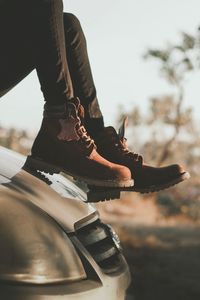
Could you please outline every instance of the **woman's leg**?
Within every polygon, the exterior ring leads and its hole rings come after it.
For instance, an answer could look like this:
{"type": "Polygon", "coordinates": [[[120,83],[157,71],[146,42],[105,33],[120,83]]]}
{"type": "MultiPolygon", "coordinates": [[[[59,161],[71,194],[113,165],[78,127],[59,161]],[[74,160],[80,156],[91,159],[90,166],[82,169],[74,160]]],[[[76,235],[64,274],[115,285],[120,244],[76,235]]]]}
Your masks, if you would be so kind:
{"type": "Polygon", "coordinates": [[[85,37],[79,21],[75,16],[69,13],[64,13],[64,27],[65,41],[62,37],[63,31],[62,1],[56,0],[39,0],[29,1],[30,9],[28,9],[26,2],[21,0],[17,3],[7,3],[0,6],[0,34],[1,38],[0,57],[0,97],[4,94],[20,81],[35,68],[36,68],[45,100],[49,103],[59,105],[64,99],[73,97],[73,88],[75,94],[80,100],[85,109],[86,118],[86,124],[94,122],[97,126],[103,126],[103,118],[99,106],[87,52],[87,47],[85,37]]]}
{"type": "Polygon", "coordinates": [[[31,10],[30,14],[31,22],[31,29],[33,36],[33,44],[36,60],[36,69],[41,85],[42,92],[47,103],[51,105],[57,105],[65,103],[65,101],[73,97],[73,89],[66,57],[66,48],[64,35],[63,16],[63,4],[62,0],[32,0],[32,1],[27,1],[30,8],[30,2],[31,2],[31,10]]]}
{"type": "Polygon", "coordinates": [[[113,187],[130,186],[133,184],[130,172],[126,167],[114,164],[102,158],[96,151],[96,147],[93,140],[91,140],[80,121],[79,114],[79,100],[73,97],[73,89],[67,62],[63,20],[63,6],[61,0],[20,0],[11,5],[10,2],[4,8],[5,17],[1,21],[5,27],[1,29],[4,39],[3,48],[0,52],[0,63],[3,67],[0,72],[1,76],[0,81],[1,88],[4,92],[10,88],[20,80],[35,65],[46,103],[44,110],[44,116],[41,127],[32,147],[32,154],[28,161],[29,167],[38,169],[49,172],[56,172],[63,171],[92,185],[113,187]],[[16,35],[13,35],[13,29],[16,35]]]}
{"type": "Polygon", "coordinates": [[[65,38],[63,19],[63,8],[61,0],[36,0],[32,3],[31,24],[35,24],[32,29],[36,56],[36,67],[41,86],[47,105],[45,105],[44,117],[41,128],[32,148],[32,161],[43,169],[52,172],[63,170],[67,173],[84,180],[88,183],[100,186],[131,186],[133,183],[131,179],[130,171],[125,167],[113,164],[103,159],[97,152],[93,140],[90,139],[80,121],[79,114],[79,100],[73,97],[73,89],[67,59],[70,61],[66,54],[69,50],[67,46],[68,42],[65,38]],[[62,111],[62,105],[65,107],[62,111]]]}
{"type": "Polygon", "coordinates": [[[58,105],[63,104],[68,100],[73,97],[73,89],[67,63],[66,56],[63,21],[63,6],[61,0],[35,0],[29,1],[21,0],[13,3],[8,2],[5,4],[0,5],[0,34],[1,38],[0,57],[0,94],[1,96],[14,86],[35,68],[36,68],[42,91],[46,102],[51,105],[58,105]]]}
{"type": "Polygon", "coordinates": [[[85,125],[87,129],[91,136],[93,136],[99,132],[104,126],[103,117],[99,105],[95,86],[88,56],[86,39],[80,23],[77,17],[70,13],[64,13],[64,26],[65,30],[66,52],[67,59],[71,77],[73,85],[74,93],[80,100],[85,110],[85,125]]]}
{"type": "MultiPolygon", "coordinates": [[[[97,144],[97,148],[101,155],[110,161],[127,166],[132,171],[132,176],[135,180],[135,190],[146,192],[148,192],[162,189],[182,181],[188,177],[188,174],[178,165],[173,165],[162,168],[156,168],[143,164],[143,160],[141,156],[129,151],[127,148],[123,134],[118,135],[113,127],[103,127],[103,119],[97,99],[96,91],[92,75],[87,52],[87,47],[85,37],[79,21],[74,15],[65,12],[64,19],[66,46],[67,51],[66,52],[75,95],[79,97],[86,113],[85,124],[86,128],[97,144]]],[[[121,133],[125,133],[125,128],[121,127],[121,133]]]]}
{"type": "Polygon", "coordinates": [[[25,77],[35,68],[32,50],[30,43],[27,38],[27,26],[25,26],[27,17],[20,8],[15,5],[15,3],[10,4],[6,2],[0,5],[0,38],[1,42],[0,49],[0,98],[4,95],[25,77]]]}

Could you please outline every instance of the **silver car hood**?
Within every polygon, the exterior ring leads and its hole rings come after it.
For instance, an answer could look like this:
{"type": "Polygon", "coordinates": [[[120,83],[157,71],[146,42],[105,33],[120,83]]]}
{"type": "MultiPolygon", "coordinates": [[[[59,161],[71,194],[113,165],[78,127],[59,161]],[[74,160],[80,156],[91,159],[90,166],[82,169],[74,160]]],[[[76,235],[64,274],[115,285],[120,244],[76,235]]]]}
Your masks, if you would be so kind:
{"type": "MultiPolygon", "coordinates": [[[[6,189],[11,190],[17,193],[22,193],[26,200],[31,202],[49,215],[67,232],[73,232],[75,226],[79,226],[83,223],[91,222],[98,218],[98,214],[94,206],[85,202],[87,198],[83,190],[76,186],[73,181],[61,175],[55,175],[51,176],[46,174],[40,174],[43,180],[37,178],[22,169],[26,159],[26,157],[7,149],[0,147],[0,191],[4,189],[4,194],[6,189]]],[[[15,205],[15,210],[20,209],[20,205],[16,202],[15,205]]]]}

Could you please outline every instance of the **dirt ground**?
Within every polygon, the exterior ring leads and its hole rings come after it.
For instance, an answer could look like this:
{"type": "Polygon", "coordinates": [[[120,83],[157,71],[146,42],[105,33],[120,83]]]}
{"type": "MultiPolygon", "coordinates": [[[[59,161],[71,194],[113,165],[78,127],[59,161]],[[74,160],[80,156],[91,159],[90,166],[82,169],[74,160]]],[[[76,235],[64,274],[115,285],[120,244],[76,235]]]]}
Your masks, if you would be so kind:
{"type": "Polygon", "coordinates": [[[146,228],[142,227],[132,229],[130,228],[123,228],[124,233],[121,231],[120,235],[122,240],[124,235],[123,247],[125,256],[129,265],[132,277],[132,282],[128,290],[128,300],[170,300],[200,300],[200,228],[190,228],[186,227],[178,228],[160,228],[150,227],[146,228]],[[134,239],[130,238],[134,235],[134,239]]]}
{"type": "Polygon", "coordinates": [[[114,227],[119,235],[123,246],[125,256],[127,260],[132,276],[132,282],[128,290],[127,300],[200,300],[200,225],[183,219],[179,216],[167,220],[163,218],[152,200],[147,201],[135,200],[135,202],[126,200],[123,205],[119,202],[104,204],[100,209],[102,218],[114,227]]]}

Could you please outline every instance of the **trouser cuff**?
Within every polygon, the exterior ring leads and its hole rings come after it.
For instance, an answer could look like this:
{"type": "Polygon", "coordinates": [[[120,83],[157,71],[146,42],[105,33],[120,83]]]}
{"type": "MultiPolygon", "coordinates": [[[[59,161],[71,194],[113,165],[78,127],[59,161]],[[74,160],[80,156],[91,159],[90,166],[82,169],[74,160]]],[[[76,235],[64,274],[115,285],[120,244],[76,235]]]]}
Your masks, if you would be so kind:
{"type": "Polygon", "coordinates": [[[50,105],[46,103],[45,102],[43,116],[49,118],[47,117],[54,118],[64,118],[66,115],[66,104],[58,105],[50,105]]]}

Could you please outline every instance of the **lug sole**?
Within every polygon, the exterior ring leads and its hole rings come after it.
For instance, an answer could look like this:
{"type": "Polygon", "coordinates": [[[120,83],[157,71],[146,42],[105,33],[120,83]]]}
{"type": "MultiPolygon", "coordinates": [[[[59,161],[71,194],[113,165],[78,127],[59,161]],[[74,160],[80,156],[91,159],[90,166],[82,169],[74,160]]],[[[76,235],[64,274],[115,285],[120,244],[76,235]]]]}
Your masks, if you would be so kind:
{"type": "Polygon", "coordinates": [[[38,158],[34,158],[30,156],[28,156],[25,164],[24,167],[30,169],[34,170],[38,170],[49,174],[52,175],[55,173],[57,174],[61,172],[63,172],[77,180],[77,179],[84,182],[89,185],[96,187],[100,187],[105,188],[103,187],[114,188],[127,188],[133,186],[134,182],[132,179],[128,180],[107,180],[93,179],[73,173],[61,167],[56,165],[50,164],[38,158]]]}
{"type": "MultiPolygon", "coordinates": [[[[147,188],[139,188],[135,187],[132,189],[133,188],[129,188],[133,191],[138,192],[143,194],[146,193],[158,192],[159,191],[164,190],[171,187],[176,185],[190,178],[190,174],[187,172],[183,172],[185,173],[180,174],[180,176],[164,184],[163,184],[156,186],[151,186],[147,188]]],[[[129,190],[128,188],[127,191],[129,190]]]]}
{"type": "Polygon", "coordinates": [[[110,188],[105,189],[99,188],[92,186],[88,185],[89,190],[88,195],[88,202],[101,202],[109,200],[120,199],[120,194],[122,191],[131,192],[138,192],[142,194],[149,193],[157,192],[171,187],[176,185],[190,178],[190,174],[188,172],[184,172],[178,177],[165,184],[158,186],[151,186],[147,188],[142,188],[132,187],[126,188],[128,187],[120,188],[121,189],[117,188],[116,189],[110,188]]]}

